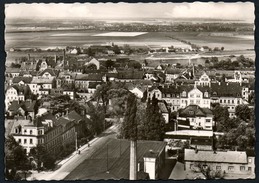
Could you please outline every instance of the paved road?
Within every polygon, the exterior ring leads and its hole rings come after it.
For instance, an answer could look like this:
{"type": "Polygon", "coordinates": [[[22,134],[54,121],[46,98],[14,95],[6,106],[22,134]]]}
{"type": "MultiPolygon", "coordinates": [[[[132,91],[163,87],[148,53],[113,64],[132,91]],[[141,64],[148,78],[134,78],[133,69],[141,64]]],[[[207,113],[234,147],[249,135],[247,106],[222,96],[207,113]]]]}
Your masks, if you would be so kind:
{"type": "Polygon", "coordinates": [[[178,180],[182,180],[186,179],[186,172],[184,170],[184,164],[179,162],[177,162],[169,178],[170,179],[178,180]]]}
{"type": "Polygon", "coordinates": [[[98,137],[94,139],[90,142],[90,147],[89,147],[86,145],[80,148],[81,152],[82,153],[78,154],[74,153],[74,156],[67,160],[65,160],[66,162],[57,170],[51,173],[42,173],[42,174],[35,177],[35,179],[40,180],[62,180],[73,170],[83,162],[84,162],[84,160],[88,158],[98,149],[103,146],[104,146],[105,142],[110,138],[115,138],[116,136],[116,132],[117,128],[116,126],[112,126],[104,132],[98,137]]]}

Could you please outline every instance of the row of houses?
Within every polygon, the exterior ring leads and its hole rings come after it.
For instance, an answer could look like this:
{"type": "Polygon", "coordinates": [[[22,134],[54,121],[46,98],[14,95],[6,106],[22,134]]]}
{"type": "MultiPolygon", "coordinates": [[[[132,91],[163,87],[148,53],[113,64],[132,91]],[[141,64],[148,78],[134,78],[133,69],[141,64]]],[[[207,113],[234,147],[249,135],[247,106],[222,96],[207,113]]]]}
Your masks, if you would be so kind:
{"type": "Polygon", "coordinates": [[[75,139],[83,133],[82,123],[87,120],[74,111],[72,111],[60,117],[54,116],[51,113],[47,112],[37,116],[34,120],[21,117],[16,117],[15,119],[11,119],[7,120],[8,127],[5,129],[11,129],[6,131],[6,136],[12,135],[16,141],[20,143],[21,146],[25,149],[27,154],[29,154],[30,150],[38,145],[43,145],[48,152],[55,154],[60,153],[61,149],[68,144],[75,142],[75,139]]]}

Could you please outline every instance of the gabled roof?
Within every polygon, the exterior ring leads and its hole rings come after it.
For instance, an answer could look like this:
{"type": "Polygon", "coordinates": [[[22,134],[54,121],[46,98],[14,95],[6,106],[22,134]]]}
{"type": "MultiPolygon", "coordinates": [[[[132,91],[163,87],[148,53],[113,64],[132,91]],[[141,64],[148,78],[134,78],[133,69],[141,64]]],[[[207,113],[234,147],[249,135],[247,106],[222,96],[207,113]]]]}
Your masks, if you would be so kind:
{"type": "Polygon", "coordinates": [[[12,81],[14,84],[18,84],[21,80],[22,81],[27,84],[31,83],[32,79],[32,77],[27,77],[17,76],[19,77],[14,77],[12,81]]]}
{"type": "Polygon", "coordinates": [[[80,122],[78,121],[83,120],[83,116],[82,118],[77,112],[73,110],[74,111],[69,112],[67,116],[70,120],[75,120],[76,122],[80,122]]]}
{"type": "Polygon", "coordinates": [[[120,79],[143,79],[144,75],[144,71],[119,71],[117,76],[119,80],[120,79]]]}
{"type": "Polygon", "coordinates": [[[39,73],[39,76],[41,76],[45,73],[47,72],[52,76],[58,76],[58,71],[51,68],[48,68],[39,73]]]}
{"type": "Polygon", "coordinates": [[[166,69],[166,74],[180,74],[182,71],[180,69],[174,68],[176,69],[171,68],[170,69],[166,69]]]}
{"type": "Polygon", "coordinates": [[[21,108],[25,111],[30,112],[34,112],[34,107],[36,103],[36,101],[25,101],[21,103],[21,108]]]}
{"type": "Polygon", "coordinates": [[[16,112],[20,107],[20,105],[18,101],[12,101],[11,105],[8,107],[8,110],[12,112],[16,112]]]}
{"type": "Polygon", "coordinates": [[[57,119],[55,125],[58,126],[60,125],[65,126],[71,122],[71,120],[67,118],[63,117],[59,117],[61,118],[57,119]]]}
{"type": "Polygon", "coordinates": [[[206,108],[202,108],[197,105],[190,105],[188,106],[183,109],[179,109],[179,116],[182,117],[197,117],[195,116],[205,117],[209,115],[212,115],[212,111],[210,109],[206,108]]]}
{"type": "Polygon", "coordinates": [[[169,113],[169,111],[164,102],[160,101],[159,103],[158,101],[158,106],[161,112],[164,113],[169,113]]]}
{"type": "Polygon", "coordinates": [[[184,153],[185,159],[185,161],[189,161],[206,162],[225,163],[231,163],[246,164],[247,162],[247,156],[246,152],[242,151],[215,151],[217,152],[211,151],[203,151],[199,150],[196,152],[192,149],[185,149],[185,155],[184,153]]]}

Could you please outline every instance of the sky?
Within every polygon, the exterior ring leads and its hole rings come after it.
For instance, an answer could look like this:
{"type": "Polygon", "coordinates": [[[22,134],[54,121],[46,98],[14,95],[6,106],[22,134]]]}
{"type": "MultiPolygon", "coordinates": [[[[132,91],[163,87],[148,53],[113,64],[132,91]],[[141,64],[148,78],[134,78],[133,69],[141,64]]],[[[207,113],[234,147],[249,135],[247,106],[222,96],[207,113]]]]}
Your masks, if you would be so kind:
{"type": "Polygon", "coordinates": [[[113,19],[124,18],[210,18],[234,20],[244,20],[248,22],[254,22],[254,4],[250,2],[242,3],[243,2],[230,3],[196,2],[194,3],[91,3],[86,3],[82,4],[78,3],[70,4],[56,4],[52,3],[48,4],[39,3],[27,4],[23,3],[17,4],[6,4],[5,9],[6,18],[79,18],[113,19]]]}

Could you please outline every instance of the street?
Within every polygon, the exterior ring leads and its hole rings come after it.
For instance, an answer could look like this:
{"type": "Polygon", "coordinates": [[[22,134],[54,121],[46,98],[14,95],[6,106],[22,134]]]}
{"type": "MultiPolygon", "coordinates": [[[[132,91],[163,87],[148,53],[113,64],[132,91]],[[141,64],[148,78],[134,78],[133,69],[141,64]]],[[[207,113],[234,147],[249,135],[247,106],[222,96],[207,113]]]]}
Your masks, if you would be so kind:
{"type": "Polygon", "coordinates": [[[90,141],[90,146],[89,148],[87,144],[80,148],[81,153],[77,155],[75,151],[72,156],[61,163],[63,164],[60,168],[53,172],[42,172],[38,174],[33,175],[27,180],[62,180],[72,171],[88,158],[97,150],[101,147],[103,147],[106,142],[109,138],[115,138],[116,136],[116,132],[117,128],[118,127],[113,125],[97,137],[90,141]]]}

